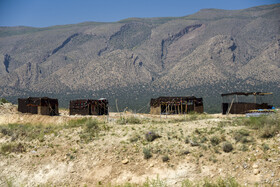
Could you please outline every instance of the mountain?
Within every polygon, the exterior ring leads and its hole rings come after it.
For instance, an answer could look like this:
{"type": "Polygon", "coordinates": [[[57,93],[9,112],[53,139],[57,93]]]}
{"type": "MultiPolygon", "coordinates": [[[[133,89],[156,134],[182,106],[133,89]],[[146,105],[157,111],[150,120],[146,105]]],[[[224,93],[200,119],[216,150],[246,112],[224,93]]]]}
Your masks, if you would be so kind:
{"type": "Polygon", "coordinates": [[[57,26],[43,28],[23,27],[0,27],[0,97],[5,97],[15,102],[17,97],[38,96],[42,95],[60,98],[62,106],[67,107],[69,99],[92,97],[90,98],[105,97],[109,98],[113,111],[116,98],[121,109],[127,106],[134,110],[145,107],[151,97],[156,97],[160,95],[190,95],[201,96],[205,98],[206,111],[218,111],[220,106],[220,94],[225,92],[238,91],[273,91],[275,95],[274,100],[279,106],[280,80],[280,3],[241,10],[204,9],[192,15],[181,17],[155,18],[131,18],[112,23],[87,22],[78,24],[57,26]]]}

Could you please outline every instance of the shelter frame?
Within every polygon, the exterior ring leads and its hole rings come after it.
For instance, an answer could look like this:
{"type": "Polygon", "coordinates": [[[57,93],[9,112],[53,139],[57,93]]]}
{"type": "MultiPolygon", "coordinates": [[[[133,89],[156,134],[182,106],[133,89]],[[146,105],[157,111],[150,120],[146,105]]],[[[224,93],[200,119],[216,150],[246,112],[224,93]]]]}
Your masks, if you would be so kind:
{"type": "Polygon", "coordinates": [[[273,94],[269,92],[268,93],[264,92],[235,92],[231,93],[221,94],[223,100],[222,105],[222,113],[225,114],[244,114],[250,111],[251,110],[266,109],[270,109],[274,106],[271,105],[273,98],[273,94]]]}
{"type": "Polygon", "coordinates": [[[58,108],[58,101],[59,100],[46,97],[31,97],[27,98],[18,98],[18,111],[23,113],[27,113],[45,115],[51,115],[49,116],[59,115],[58,108]]]}
{"type": "Polygon", "coordinates": [[[152,98],[150,102],[150,113],[153,114],[157,115],[164,114],[187,114],[191,112],[203,113],[203,99],[201,98],[197,98],[193,96],[190,96],[186,97],[161,97],[154,99],[152,98]]]}

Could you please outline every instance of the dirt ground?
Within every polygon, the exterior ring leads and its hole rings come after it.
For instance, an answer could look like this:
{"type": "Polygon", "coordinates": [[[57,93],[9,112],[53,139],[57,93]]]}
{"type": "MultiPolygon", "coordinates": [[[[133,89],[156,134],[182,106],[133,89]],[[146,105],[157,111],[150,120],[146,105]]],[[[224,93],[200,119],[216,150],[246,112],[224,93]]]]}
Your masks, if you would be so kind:
{"type": "Polygon", "coordinates": [[[35,139],[15,138],[0,131],[0,148],[9,143],[22,144],[26,150],[19,152],[12,152],[6,153],[2,150],[0,154],[0,186],[34,186],[38,185],[63,186],[96,186],[100,185],[132,183],[141,184],[146,181],[156,179],[161,181],[168,186],[181,186],[183,181],[187,179],[192,181],[224,179],[234,177],[239,184],[246,186],[254,186],[255,184],[276,186],[280,186],[280,133],[269,139],[258,138],[257,134],[249,129],[251,141],[243,143],[236,142],[233,136],[235,132],[246,127],[230,123],[236,118],[241,117],[234,115],[224,116],[219,114],[200,116],[191,119],[185,115],[163,116],[153,116],[148,114],[112,113],[108,116],[68,116],[67,110],[61,111],[61,116],[46,116],[17,113],[16,106],[9,105],[0,107],[0,127],[9,124],[25,124],[62,126],[73,120],[86,117],[97,119],[104,128],[91,140],[86,142],[81,138],[86,129],[82,126],[70,128],[60,128],[55,132],[43,134],[43,140],[35,139]],[[120,117],[127,119],[133,117],[139,119],[141,124],[130,123],[120,124],[120,117]],[[145,139],[146,132],[156,132],[160,137],[150,142],[145,139]],[[232,142],[233,150],[229,152],[224,152],[222,147],[224,142],[232,142]],[[151,158],[144,159],[144,149],[149,149],[151,153],[151,158]],[[218,137],[221,141],[214,145],[212,141],[213,137],[218,137]],[[198,139],[199,145],[195,145],[194,138],[198,139]],[[170,158],[163,162],[163,156],[170,158]]]}

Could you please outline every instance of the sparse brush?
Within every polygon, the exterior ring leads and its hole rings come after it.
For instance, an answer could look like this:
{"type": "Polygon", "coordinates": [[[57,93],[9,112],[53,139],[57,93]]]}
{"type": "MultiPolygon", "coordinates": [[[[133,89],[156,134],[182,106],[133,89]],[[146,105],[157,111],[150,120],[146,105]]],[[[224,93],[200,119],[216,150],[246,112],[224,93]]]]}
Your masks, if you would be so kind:
{"type": "Polygon", "coordinates": [[[193,137],[190,141],[191,146],[199,146],[198,139],[197,137],[193,137]]]}
{"type": "Polygon", "coordinates": [[[223,147],[223,151],[229,153],[227,152],[231,152],[233,149],[233,147],[231,143],[229,142],[224,142],[223,147]]]}
{"type": "Polygon", "coordinates": [[[169,155],[166,155],[162,156],[162,161],[165,162],[169,161],[171,159],[167,156],[169,155]]]}
{"type": "Polygon", "coordinates": [[[199,134],[201,134],[200,129],[196,128],[194,132],[194,133],[199,134]]]}
{"type": "Polygon", "coordinates": [[[150,131],[145,134],[145,139],[150,142],[154,141],[155,139],[160,137],[158,134],[153,131],[150,131]]]}
{"type": "Polygon", "coordinates": [[[254,142],[254,139],[251,137],[244,137],[241,139],[241,143],[245,144],[243,143],[249,143],[254,142]]]}
{"type": "Polygon", "coordinates": [[[204,143],[208,141],[207,137],[203,136],[200,138],[200,143],[204,143]]]}
{"type": "Polygon", "coordinates": [[[190,142],[189,137],[186,137],[185,139],[185,143],[188,144],[190,142]]]}
{"type": "Polygon", "coordinates": [[[6,143],[8,144],[3,144],[1,147],[1,153],[4,154],[10,153],[12,152],[21,153],[26,151],[26,150],[23,144],[19,143],[6,143]]]}
{"type": "Polygon", "coordinates": [[[216,163],[218,161],[215,155],[211,155],[209,158],[209,161],[213,161],[211,162],[216,163]]]}
{"type": "Polygon", "coordinates": [[[194,183],[188,179],[185,179],[181,184],[182,187],[193,187],[194,185],[194,183]]]}
{"type": "Polygon", "coordinates": [[[86,125],[86,129],[87,131],[91,131],[98,132],[100,129],[98,125],[98,121],[95,119],[88,119],[85,124],[86,125]]]}
{"type": "Polygon", "coordinates": [[[200,146],[203,150],[207,150],[208,148],[206,145],[202,144],[200,144],[200,146]]]}
{"type": "Polygon", "coordinates": [[[259,135],[263,138],[269,138],[273,137],[278,133],[280,132],[280,114],[278,113],[274,114],[272,114],[268,116],[253,117],[240,119],[235,122],[236,123],[240,124],[238,125],[243,125],[248,126],[253,129],[258,130],[259,135]]]}
{"type": "Polygon", "coordinates": [[[194,121],[204,119],[209,119],[212,117],[208,115],[203,113],[204,114],[200,114],[195,112],[191,112],[191,113],[186,114],[182,117],[170,119],[169,118],[168,123],[176,123],[190,121],[194,121]]]}
{"type": "Polygon", "coordinates": [[[269,150],[270,149],[268,144],[263,143],[262,146],[262,150],[265,152],[269,150]]]}
{"type": "Polygon", "coordinates": [[[260,130],[260,136],[263,138],[269,138],[274,137],[277,133],[278,131],[279,133],[280,128],[276,126],[272,126],[267,124],[260,130]]]}
{"type": "Polygon", "coordinates": [[[213,148],[215,153],[220,154],[221,154],[221,153],[218,148],[219,147],[214,146],[216,147],[213,148]]]}
{"type": "Polygon", "coordinates": [[[132,124],[142,124],[142,120],[140,118],[133,116],[132,116],[127,119],[127,123],[132,124]]]}
{"type": "Polygon", "coordinates": [[[199,186],[212,187],[237,187],[242,186],[234,179],[236,178],[231,177],[226,179],[219,178],[219,179],[215,181],[211,181],[207,178],[204,179],[203,182],[199,183],[199,186]]]}
{"type": "Polygon", "coordinates": [[[127,118],[123,117],[120,117],[117,121],[117,123],[121,125],[128,124],[142,124],[143,122],[144,121],[139,118],[134,116],[131,116],[127,118]]]}
{"type": "Polygon", "coordinates": [[[221,141],[221,139],[220,138],[216,136],[212,136],[210,139],[211,144],[214,146],[218,145],[221,141]]]}
{"type": "Polygon", "coordinates": [[[47,126],[44,126],[40,124],[21,124],[13,123],[15,124],[1,125],[0,128],[0,132],[5,135],[12,137],[12,141],[14,141],[17,139],[25,139],[32,140],[36,139],[40,141],[40,142],[44,141],[44,135],[56,132],[57,129],[60,129],[56,126],[50,126],[52,125],[47,126]]]}
{"type": "Polygon", "coordinates": [[[109,127],[104,123],[100,123],[98,120],[90,118],[85,122],[84,129],[80,134],[81,141],[82,140],[83,140],[87,143],[91,141],[95,138],[99,136],[99,135],[102,130],[104,131],[109,130],[109,127]]]}
{"type": "Polygon", "coordinates": [[[68,121],[64,126],[66,128],[74,128],[83,126],[88,120],[88,118],[79,118],[81,119],[76,119],[68,121]]]}
{"type": "MultiPolygon", "coordinates": [[[[144,187],[167,187],[166,181],[160,179],[158,175],[156,179],[149,179],[147,178],[143,185],[140,186],[144,187]]],[[[126,187],[130,187],[132,186],[128,186],[126,187]]],[[[140,185],[135,185],[138,186],[140,185]]]]}
{"type": "Polygon", "coordinates": [[[246,140],[247,140],[247,136],[251,135],[249,134],[251,133],[247,130],[245,129],[241,129],[237,131],[234,133],[234,138],[236,141],[237,142],[247,143],[246,140]]]}
{"type": "Polygon", "coordinates": [[[141,136],[138,134],[133,134],[130,138],[129,140],[132,144],[132,142],[137,142],[140,138],[141,140],[141,136]]]}
{"type": "Polygon", "coordinates": [[[0,104],[5,103],[9,103],[9,101],[4,98],[1,98],[0,100],[0,104]]]}
{"type": "Polygon", "coordinates": [[[182,155],[186,155],[190,154],[190,151],[188,150],[186,150],[182,152],[182,155]]]}
{"type": "Polygon", "coordinates": [[[115,122],[118,124],[122,125],[126,124],[126,119],[127,118],[121,117],[115,122]]]}
{"type": "Polygon", "coordinates": [[[152,157],[152,154],[150,149],[148,148],[143,148],[144,159],[148,159],[152,157]]]}
{"type": "Polygon", "coordinates": [[[199,117],[197,113],[192,113],[194,114],[191,114],[189,118],[191,122],[192,121],[199,119],[199,117]]]}
{"type": "Polygon", "coordinates": [[[249,150],[247,145],[242,144],[241,148],[239,149],[244,152],[245,152],[249,150]]]}

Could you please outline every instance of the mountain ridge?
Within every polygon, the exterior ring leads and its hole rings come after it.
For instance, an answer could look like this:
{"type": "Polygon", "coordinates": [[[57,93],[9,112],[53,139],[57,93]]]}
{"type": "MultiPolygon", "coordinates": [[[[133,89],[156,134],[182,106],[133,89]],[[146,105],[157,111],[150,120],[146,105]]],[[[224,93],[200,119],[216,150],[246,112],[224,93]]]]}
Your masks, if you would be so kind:
{"type": "MultiPolygon", "coordinates": [[[[239,10],[227,10],[207,9],[188,16],[169,18],[131,18],[110,23],[87,22],[83,23],[32,29],[20,28],[0,28],[0,97],[7,97],[15,101],[16,97],[31,93],[50,95],[55,94],[60,97],[68,93],[74,93],[81,92],[80,97],[90,96],[86,92],[98,92],[107,93],[110,102],[117,96],[110,96],[109,92],[117,94],[119,100],[124,101],[120,90],[130,90],[127,97],[131,98],[138,93],[145,96],[141,101],[145,103],[153,96],[161,95],[162,93],[176,95],[172,90],[182,90],[209,85],[205,91],[196,90],[202,96],[206,96],[213,86],[219,88],[225,92],[236,91],[255,91],[264,84],[268,84],[267,89],[275,90],[276,95],[279,96],[279,86],[276,90],[274,85],[279,84],[280,78],[280,28],[280,4],[276,4],[239,10]],[[226,83],[236,85],[236,89],[220,88],[226,83]]],[[[208,96],[218,99],[220,93],[212,93],[208,96]]],[[[133,108],[133,99],[129,105],[133,108]]]]}

